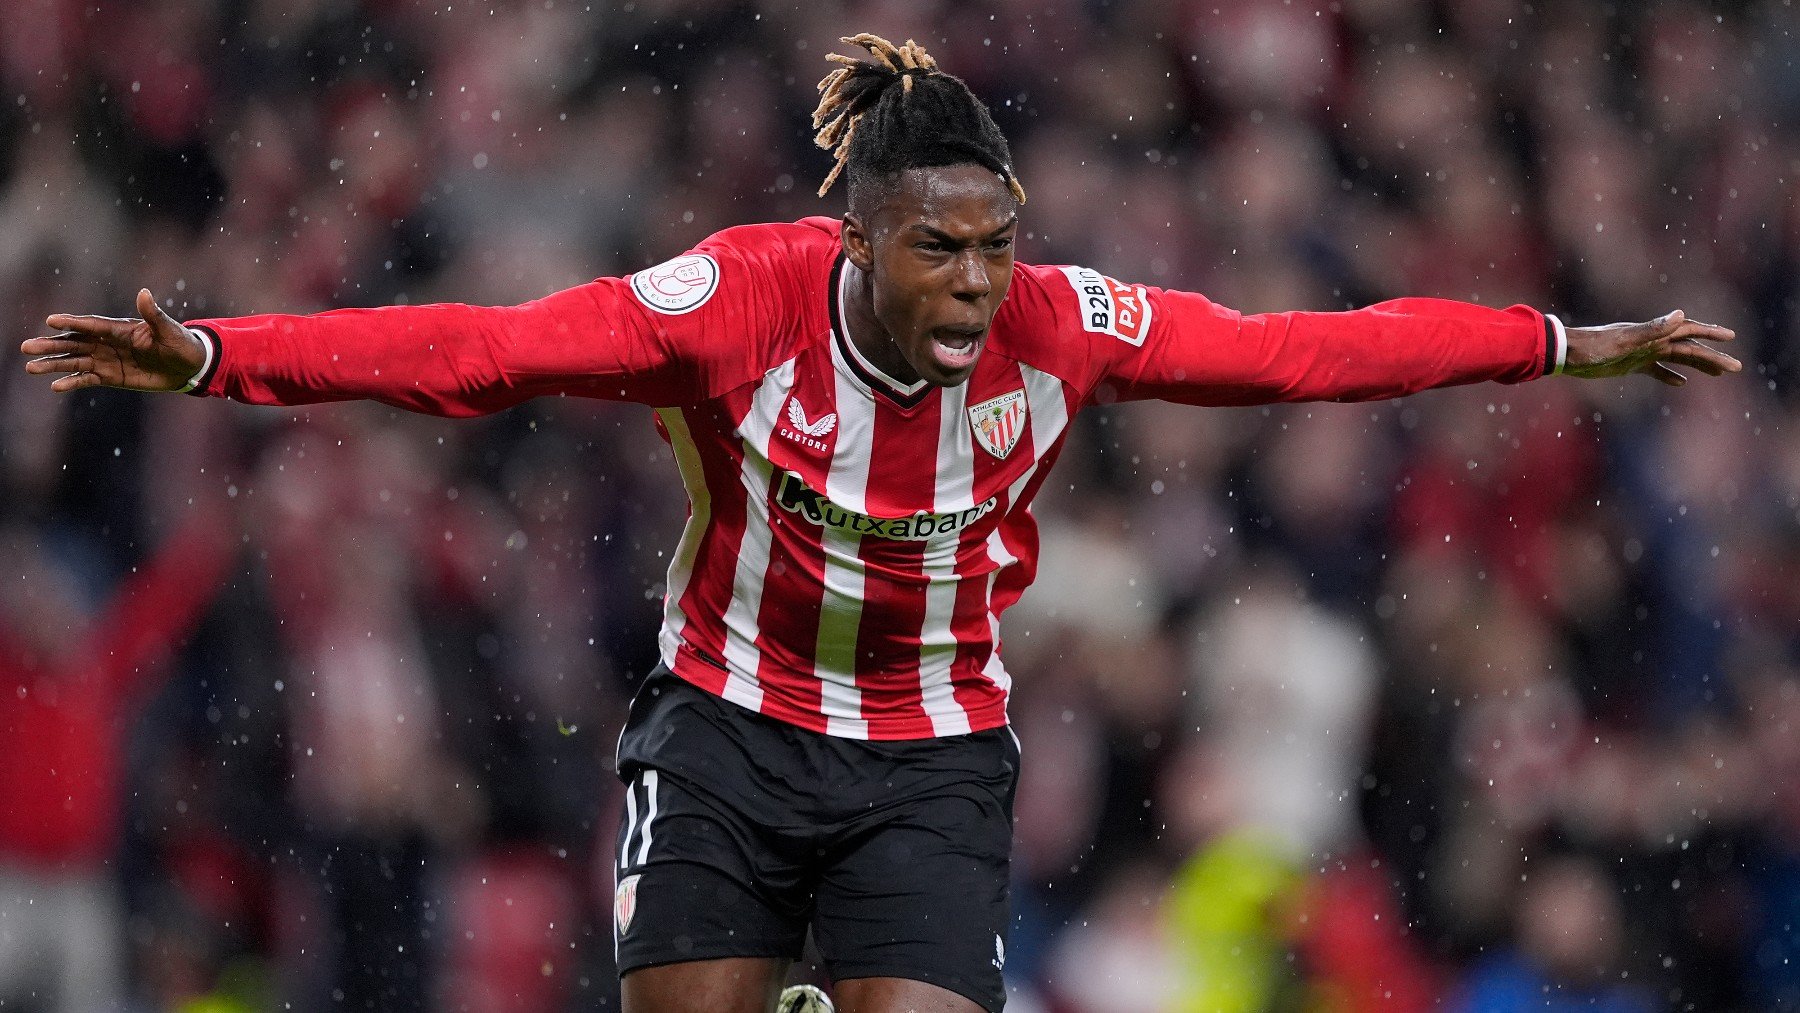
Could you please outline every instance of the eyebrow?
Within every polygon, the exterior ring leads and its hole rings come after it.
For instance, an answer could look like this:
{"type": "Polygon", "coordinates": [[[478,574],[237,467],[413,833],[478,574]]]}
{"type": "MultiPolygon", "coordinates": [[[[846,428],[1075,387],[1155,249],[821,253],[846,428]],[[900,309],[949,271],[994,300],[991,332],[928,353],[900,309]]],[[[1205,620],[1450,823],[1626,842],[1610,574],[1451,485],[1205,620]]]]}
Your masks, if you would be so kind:
{"type": "MultiPolygon", "coordinates": [[[[924,233],[934,240],[949,245],[961,245],[965,241],[927,225],[915,222],[906,227],[910,230],[916,230],[924,233]]],[[[1016,226],[1018,221],[1018,216],[1015,212],[1010,218],[999,227],[980,239],[991,239],[997,237],[1016,226]]]]}

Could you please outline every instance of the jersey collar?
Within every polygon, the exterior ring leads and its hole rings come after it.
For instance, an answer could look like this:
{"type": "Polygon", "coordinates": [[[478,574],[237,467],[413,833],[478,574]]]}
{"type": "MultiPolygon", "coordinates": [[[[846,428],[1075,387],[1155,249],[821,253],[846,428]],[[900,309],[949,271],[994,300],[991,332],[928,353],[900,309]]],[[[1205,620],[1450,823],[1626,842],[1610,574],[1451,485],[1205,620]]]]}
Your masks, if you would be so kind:
{"type": "Polygon", "coordinates": [[[847,259],[840,253],[833,267],[831,281],[830,316],[836,360],[863,389],[887,399],[902,409],[910,409],[921,403],[930,392],[930,384],[922,379],[912,384],[904,384],[890,376],[865,358],[849,338],[845,310],[848,281],[846,267],[847,259]]]}

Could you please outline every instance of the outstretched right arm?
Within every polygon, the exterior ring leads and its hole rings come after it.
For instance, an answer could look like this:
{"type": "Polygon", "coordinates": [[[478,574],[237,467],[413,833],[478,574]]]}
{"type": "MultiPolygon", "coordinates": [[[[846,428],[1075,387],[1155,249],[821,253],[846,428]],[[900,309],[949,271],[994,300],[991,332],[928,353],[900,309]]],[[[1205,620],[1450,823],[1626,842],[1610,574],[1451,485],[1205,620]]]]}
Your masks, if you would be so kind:
{"type": "Polygon", "coordinates": [[[566,394],[669,406],[692,403],[710,396],[724,375],[737,372],[744,343],[718,340],[778,314],[777,285],[763,283],[773,266],[757,250],[721,240],[723,233],[690,254],[628,278],[604,278],[514,307],[481,307],[450,304],[339,310],[307,316],[273,314],[177,323],[143,290],[138,295],[139,320],[55,314],[46,322],[63,333],[23,342],[29,373],[65,373],[51,385],[59,393],[103,385],[154,391],[184,390],[259,404],[293,405],[367,398],[414,411],[447,416],[481,415],[545,394],[566,394]]]}

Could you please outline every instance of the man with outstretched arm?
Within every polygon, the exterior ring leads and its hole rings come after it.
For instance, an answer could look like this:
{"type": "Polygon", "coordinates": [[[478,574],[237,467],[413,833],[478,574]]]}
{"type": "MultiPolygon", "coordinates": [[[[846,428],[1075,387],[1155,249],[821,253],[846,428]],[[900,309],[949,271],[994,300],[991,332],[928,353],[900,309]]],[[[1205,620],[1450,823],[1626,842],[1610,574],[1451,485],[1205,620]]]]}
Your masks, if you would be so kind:
{"type": "Polygon", "coordinates": [[[1088,267],[1015,265],[1013,247],[1025,198],[1006,143],[980,101],[920,48],[859,35],[870,61],[837,56],[813,122],[836,163],[820,194],[843,174],[850,193],[844,217],[726,229],[670,262],[512,307],[417,306],[175,322],[142,290],[136,319],[54,315],[55,335],[26,340],[27,367],[63,393],[103,385],[286,405],[361,398],[450,417],[490,412],[545,394],[644,402],[670,443],[691,503],[687,525],[670,567],[659,666],[633,701],[617,761],[629,788],[616,853],[615,936],[629,1013],[766,1011],[810,926],[847,1012],[999,1010],[1003,1004],[1008,864],[1018,747],[1008,729],[998,619],[1034,577],[1038,538],[1028,507],[1083,406],[1149,397],[1205,406],[1389,398],[1451,384],[1640,372],[1679,387],[1684,367],[1716,376],[1741,366],[1704,342],[1734,335],[1674,312],[1649,322],[1574,329],[1528,306],[1498,310],[1441,299],[1402,299],[1350,312],[1241,315],[1195,294],[1120,282],[1088,267]]]}

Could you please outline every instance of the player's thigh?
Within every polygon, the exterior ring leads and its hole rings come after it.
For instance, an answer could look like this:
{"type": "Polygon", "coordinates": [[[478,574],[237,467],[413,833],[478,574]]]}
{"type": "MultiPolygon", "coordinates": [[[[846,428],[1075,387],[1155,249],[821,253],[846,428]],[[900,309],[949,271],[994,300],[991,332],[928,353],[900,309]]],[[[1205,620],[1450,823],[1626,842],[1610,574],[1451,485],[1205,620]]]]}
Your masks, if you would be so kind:
{"type": "Polygon", "coordinates": [[[623,1013],[766,1013],[772,1006],[783,983],[790,961],[778,958],[729,958],[668,964],[637,969],[624,975],[621,985],[623,1013]]]}
{"type": "MultiPolygon", "coordinates": [[[[1009,911],[1010,792],[989,791],[982,785],[957,785],[944,793],[913,801],[857,837],[823,870],[813,924],[816,938],[834,980],[897,979],[942,989],[971,1001],[977,1009],[999,1010],[1004,1003],[1002,976],[1009,911]]],[[[861,985],[872,997],[887,994],[900,985],[861,985]]],[[[961,1010],[967,1006],[930,1006],[961,1010]]]]}
{"type": "Polygon", "coordinates": [[[942,987],[910,979],[887,977],[872,977],[838,981],[834,986],[834,999],[838,1013],[982,1013],[983,1007],[971,999],[942,987]]]}
{"type": "Polygon", "coordinates": [[[635,771],[628,785],[627,808],[615,852],[614,934],[616,962],[622,973],[668,965],[703,963],[738,958],[790,961],[800,954],[813,899],[803,869],[767,839],[751,821],[716,796],[666,772],[651,768],[635,771]]]}

